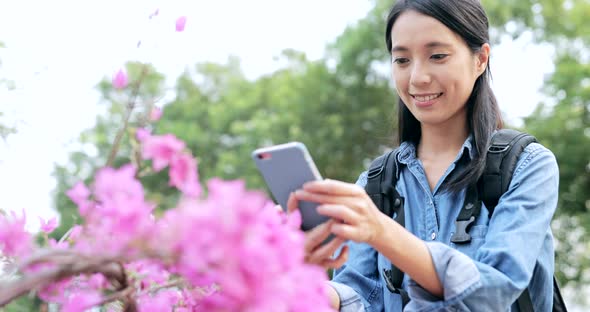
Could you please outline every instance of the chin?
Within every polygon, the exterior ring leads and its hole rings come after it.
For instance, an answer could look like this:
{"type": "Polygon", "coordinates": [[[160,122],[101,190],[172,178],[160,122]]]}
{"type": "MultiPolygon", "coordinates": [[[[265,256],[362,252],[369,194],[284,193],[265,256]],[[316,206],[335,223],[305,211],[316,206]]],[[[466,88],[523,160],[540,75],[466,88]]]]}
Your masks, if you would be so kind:
{"type": "Polygon", "coordinates": [[[432,125],[436,125],[441,124],[448,120],[448,115],[446,119],[445,117],[435,113],[420,113],[414,115],[418,121],[422,124],[432,125]]]}

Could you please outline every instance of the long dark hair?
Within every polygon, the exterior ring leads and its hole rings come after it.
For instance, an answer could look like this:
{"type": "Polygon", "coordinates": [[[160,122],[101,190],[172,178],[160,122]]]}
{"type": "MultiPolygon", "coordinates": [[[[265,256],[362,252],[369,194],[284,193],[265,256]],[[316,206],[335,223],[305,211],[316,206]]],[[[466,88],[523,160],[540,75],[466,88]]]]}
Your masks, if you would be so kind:
{"type": "MultiPolygon", "coordinates": [[[[480,50],[482,45],[489,42],[489,35],[488,31],[489,25],[486,14],[479,0],[398,0],[392,8],[388,16],[385,36],[387,47],[390,53],[392,48],[391,35],[392,27],[399,16],[405,11],[412,10],[436,19],[461,37],[474,54],[480,50]]],[[[467,122],[470,132],[474,137],[474,142],[476,151],[474,159],[468,164],[466,169],[452,176],[444,188],[450,191],[458,191],[470,184],[475,183],[482,173],[485,166],[485,159],[489,141],[494,131],[503,127],[503,122],[496,98],[490,86],[491,74],[488,62],[485,72],[477,78],[472,92],[467,101],[467,122]]],[[[419,121],[415,118],[400,98],[398,96],[399,116],[398,128],[399,142],[409,141],[417,146],[421,137],[421,129],[419,121]]]]}

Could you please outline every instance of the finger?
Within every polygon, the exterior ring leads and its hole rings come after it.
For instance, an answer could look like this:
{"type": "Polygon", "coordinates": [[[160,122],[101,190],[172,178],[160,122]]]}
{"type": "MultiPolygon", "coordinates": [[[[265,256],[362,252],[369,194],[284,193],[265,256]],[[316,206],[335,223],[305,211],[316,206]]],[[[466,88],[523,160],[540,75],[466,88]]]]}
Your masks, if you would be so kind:
{"type": "Polygon", "coordinates": [[[287,203],[287,212],[290,213],[298,209],[298,202],[296,197],[294,193],[290,193],[287,203]]]}
{"type": "Polygon", "coordinates": [[[352,240],[356,242],[360,242],[360,239],[357,228],[354,226],[342,223],[334,223],[331,227],[331,233],[332,233],[337,236],[345,239],[352,240]]]}
{"type": "Polygon", "coordinates": [[[337,257],[333,259],[329,259],[322,261],[321,266],[325,268],[331,268],[336,269],[341,267],[348,260],[349,254],[349,249],[348,245],[344,245],[340,253],[337,257]]]}
{"type": "Polygon", "coordinates": [[[335,205],[343,205],[348,207],[351,209],[360,213],[362,211],[367,211],[372,203],[368,196],[364,198],[345,196],[331,195],[316,193],[309,192],[304,190],[299,190],[295,192],[296,198],[301,201],[315,202],[315,203],[335,205]]]}
{"type": "Polygon", "coordinates": [[[323,204],[343,204],[350,203],[357,199],[352,197],[346,196],[338,196],[319,193],[303,190],[299,190],[294,193],[297,200],[301,201],[305,201],[318,203],[323,204]]]}
{"type": "Polygon", "coordinates": [[[329,220],[321,224],[308,231],[305,233],[306,239],[305,238],[304,248],[305,254],[310,254],[315,249],[331,234],[330,230],[331,226],[334,222],[333,220],[329,220]]]}
{"type": "Polygon", "coordinates": [[[336,195],[357,196],[366,194],[366,190],[358,185],[335,180],[325,179],[326,180],[314,181],[308,182],[303,185],[303,189],[307,191],[318,193],[328,194],[332,195],[336,195]]]}
{"type": "Polygon", "coordinates": [[[352,209],[347,206],[343,205],[324,204],[317,207],[317,212],[322,215],[330,217],[336,220],[339,220],[345,223],[350,224],[356,224],[360,217],[356,211],[352,209]]]}
{"type": "Polygon", "coordinates": [[[308,262],[315,263],[319,263],[327,258],[331,258],[338,249],[345,241],[344,239],[336,237],[329,242],[325,244],[320,246],[311,253],[308,257],[308,262]]]}

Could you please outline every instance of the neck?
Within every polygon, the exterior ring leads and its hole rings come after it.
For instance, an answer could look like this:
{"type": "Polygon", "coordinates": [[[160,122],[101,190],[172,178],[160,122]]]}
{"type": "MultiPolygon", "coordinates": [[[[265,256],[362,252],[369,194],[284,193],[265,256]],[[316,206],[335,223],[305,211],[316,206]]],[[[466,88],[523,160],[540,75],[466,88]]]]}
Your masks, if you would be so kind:
{"type": "Polygon", "coordinates": [[[450,155],[455,156],[466,140],[469,134],[468,128],[466,122],[460,123],[462,122],[455,122],[443,125],[435,125],[421,124],[421,137],[418,149],[418,154],[420,158],[428,158],[437,157],[445,155],[450,155]]]}

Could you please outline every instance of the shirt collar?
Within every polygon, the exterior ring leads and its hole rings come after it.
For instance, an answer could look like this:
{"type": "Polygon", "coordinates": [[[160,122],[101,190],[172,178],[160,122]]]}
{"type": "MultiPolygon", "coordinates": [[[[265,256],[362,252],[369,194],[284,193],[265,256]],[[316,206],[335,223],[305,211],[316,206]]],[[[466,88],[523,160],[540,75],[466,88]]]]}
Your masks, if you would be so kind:
{"type": "MultiPolygon", "coordinates": [[[[416,155],[416,147],[414,143],[410,142],[402,142],[399,148],[399,151],[397,157],[398,162],[406,165],[417,158],[416,155]]],[[[455,160],[455,162],[459,161],[463,156],[465,154],[465,150],[467,150],[467,155],[471,161],[475,157],[476,151],[473,145],[473,136],[474,135],[470,134],[463,144],[460,151],[455,160]]]]}

